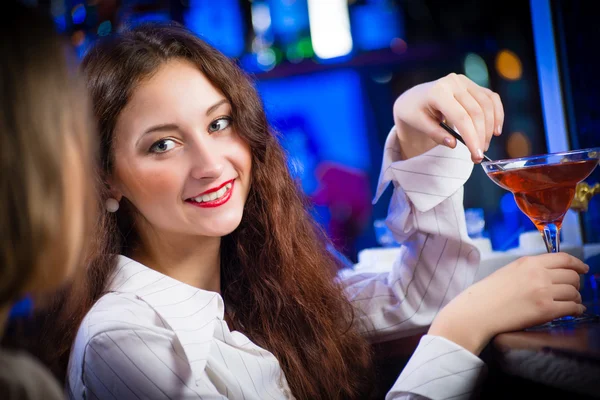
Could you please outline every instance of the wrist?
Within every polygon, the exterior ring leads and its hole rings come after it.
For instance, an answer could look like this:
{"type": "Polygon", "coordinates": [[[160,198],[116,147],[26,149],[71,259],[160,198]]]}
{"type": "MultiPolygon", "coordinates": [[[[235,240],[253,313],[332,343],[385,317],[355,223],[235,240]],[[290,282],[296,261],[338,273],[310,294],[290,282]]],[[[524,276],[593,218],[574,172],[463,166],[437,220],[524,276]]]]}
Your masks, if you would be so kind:
{"type": "Polygon", "coordinates": [[[408,159],[423,154],[438,145],[424,133],[422,131],[418,130],[404,122],[398,119],[395,122],[396,131],[399,142],[401,154],[403,159],[408,159]]]}
{"type": "Polygon", "coordinates": [[[449,310],[443,309],[434,320],[428,332],[429,335],[439,336],[447,339],[464,348],[475,355],[478,356],[494,335],[492,331],[486,325],[476,320],[454,310],[449,310]]]}

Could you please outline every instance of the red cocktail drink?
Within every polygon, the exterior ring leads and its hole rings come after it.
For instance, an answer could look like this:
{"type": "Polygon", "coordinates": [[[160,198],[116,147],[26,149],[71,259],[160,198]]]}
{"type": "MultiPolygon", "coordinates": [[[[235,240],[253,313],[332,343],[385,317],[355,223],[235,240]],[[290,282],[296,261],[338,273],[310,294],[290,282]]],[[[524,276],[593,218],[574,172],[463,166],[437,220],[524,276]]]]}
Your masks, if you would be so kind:
{"type": "Polygon", "coordinates": [[[561,228],[563,218],[570,206],[575,194],[577,184],[589,176],[599,162],[594,159],[589,160],[568,162],[528,167],[494,172],[487,175],[497,184],[513,193],[518,206],[532,221],[541,231],[546,224],[552,223],[561,228]]]}
{"type": "Polygon", "coordinates": [[[563,219],[570,206],[575,194],[577,184],[589,176],[598,164],[600,157],[600,148],[595,148],[521,158],[482,163],[483,168],[489,177],[498,185],[512,192],[519,207],[532,221],[541,232],[549,252],[559,252],[559,234],[563,219]]]}

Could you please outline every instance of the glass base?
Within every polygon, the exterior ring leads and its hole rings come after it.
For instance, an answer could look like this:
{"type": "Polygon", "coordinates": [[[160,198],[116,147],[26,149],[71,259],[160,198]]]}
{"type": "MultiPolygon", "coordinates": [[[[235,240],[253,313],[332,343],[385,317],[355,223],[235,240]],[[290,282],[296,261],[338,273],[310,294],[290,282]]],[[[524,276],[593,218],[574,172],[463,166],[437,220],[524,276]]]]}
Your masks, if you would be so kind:
{"type": "Polygon", "coordinates": [[[586,323],[596,322],[600,322],[600,316],[592,313],[584,312],[582,315],[574,317],[573,316],[569,316],[555,319],[546,323],[529,328],[525,329],[525,331],[534,331],[543,330],[556,327],[568,327],[579,324],[586,323]]]}

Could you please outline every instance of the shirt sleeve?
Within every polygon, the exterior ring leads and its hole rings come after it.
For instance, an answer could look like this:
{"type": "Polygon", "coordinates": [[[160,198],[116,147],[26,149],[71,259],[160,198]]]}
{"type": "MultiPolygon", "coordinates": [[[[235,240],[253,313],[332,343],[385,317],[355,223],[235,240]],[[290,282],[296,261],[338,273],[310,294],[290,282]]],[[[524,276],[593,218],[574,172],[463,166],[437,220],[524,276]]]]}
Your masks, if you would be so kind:
{"type": "MultiPolygon", "coordinates": [[[[90,340],[85,351],[83,370],[84,392],[83,398],[117,399],[227,399],[215,387],[205,372],[198,379],[194,378],[187,359],[177,351],[170,338],[153,331],[140,329],[141,330],[117,330],[98,334],[90,340]]],[[[72,398],[77,398],[71,393],[72,398]]]]}
{"type": "MultiPolygon", "coordinates": [[[[472,282],[479,265],[480,255],[467,233],[463,204],[463,186],[474,168],[466,146],[459,145],[454,149],[438,146],[419,156],[405,160],[400,160],[400,144],[393,128],[386,141],[383,162],[375,202],[391,182],[394,188],[386,223],[401,246],[393,265],[385,266],[378,265],[370,269],[387,272],[374,273],[352,273],[340,278],[349,299],[355,307],[355,320],[359,328],[372,342],[387,341],[421,332],[431,324],[438,311],[472,282]]],[[[369,270],[369,265],[357,265],[355,271],[369,270]]]]}
{"type": "Polygon", "coordinates": [[[486,372],[485,364],[476,356],[460,346],[442,337],[426,335],[421,339],[418,347],[392,388],[386,396],[386,400],[412,400],[429,399],[436,400],[440,399],[465,400],[472,398],[486,372]]]}

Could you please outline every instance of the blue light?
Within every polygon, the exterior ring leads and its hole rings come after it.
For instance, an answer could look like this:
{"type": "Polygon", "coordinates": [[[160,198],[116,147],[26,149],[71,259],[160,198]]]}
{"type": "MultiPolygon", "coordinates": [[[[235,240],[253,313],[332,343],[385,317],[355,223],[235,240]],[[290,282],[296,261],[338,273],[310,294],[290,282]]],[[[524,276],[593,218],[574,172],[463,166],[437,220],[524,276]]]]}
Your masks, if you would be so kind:
{"type": "Polygon", "coordinates": [[[245,40],[244,35],[245,29],[240,7],[238,0],[221,0],[217,2],[213,0],[191,0],[189,10],[184,16],[184,23],[189,29],[225,54],[230,57],[238,57],[244,52],[245,44],[245,40]]]}
{"type": "Polygon", "coordinates": [[[387,6],[383,4],[366,4],[362,5],[356,5],[351,8],[351,23],[354,42],[359,49],[366,51],[385,48],[389,48],[391,41],[395,38],[404,36],[403,17],[399,8],[387,6]]]}
{"type": "Polygon", "coordinates": [[[129,18],[128,23],[128,27],[133,28],[138,25],[146,23],[168,23],[171,19],[169,14],[165,12],[146,12],[148,13],[135,14],[129,18]]]}
{"type": "MultiPolygon", "coordinates": [[[[336,71],[289,78],[258,82],[257,87],[263,98],[269,119],[278,128],[277,121],[285,121],[291,118],[302,120],[302,128],[309,137],[309,142],[313,143],[319,158],[363,170],[368,170],[371,166],[369,147],[363,103],[363,95],[359,74],[352,70],[340,70],[336,71]]],[[[279,126],[285,136],[285,126],[279,126]]]]}
{"type": "Polygon", "coordinates": [[[66,18],[64,14],[62,14],[53,17],[54,23],[56,28],[58,32],[63,33],[66,31],[66,18]]]}
{"type": "Polygon", "coordinates": [[[305,33],[309,33],[309,21],[307,0],[269,0],[272,28],[277,40],[284,44],[287,44],[296,40],[305,33]]]}
{"type": "Polygon", "coordinates": [[[26,296],[26,297],[20,300],[13,305],[10,311],[9,318],[14,318],[30,316],[33,309],[33,302],[30,296],[26,296]]]}
{"type": "Polygon", "coordinates": [[[76,25],[80,24],[84,22],[86,17],[86,10],[84,5],[82,4],[78,4],[73,8],[72,13],[72,20],[75,25],[76,25]]]}

